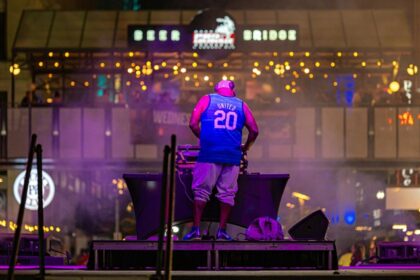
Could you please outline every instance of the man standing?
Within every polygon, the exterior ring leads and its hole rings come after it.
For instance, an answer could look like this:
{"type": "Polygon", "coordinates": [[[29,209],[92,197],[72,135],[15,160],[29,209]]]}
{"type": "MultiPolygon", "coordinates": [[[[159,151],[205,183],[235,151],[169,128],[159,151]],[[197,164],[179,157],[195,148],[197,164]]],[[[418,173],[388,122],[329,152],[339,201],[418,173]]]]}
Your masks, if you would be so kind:
{"type": "Polygon", "coordinates": [[[190,126],[192,131],[200,140],[200,150],[197,162],[194,169],[192,187],[194,195],[193,220],[193,226],[188,234],[184,235],[184,240],[202,239],[199,227],[204,208],[212,192],[213,187],[216,186],[218,191],[216,196],[220,203],[220,217],[219,228],[216,236],[218,240],[233,240],[226,231],[226,225],[231,209],[234,204],[235,195],[238,189],[237,181],[240,169],[240,163],[242,151],[246,152],[258,137],[258,127],[253,115],[247,104],[235,96],[234,83],[228,80],[221,80],[215,87],[216,93],[203,96],[198,102],[191,115],[190,126]],[[242,131],[244,125],[249,131],[246,143],[241,147],[242,131]]]}

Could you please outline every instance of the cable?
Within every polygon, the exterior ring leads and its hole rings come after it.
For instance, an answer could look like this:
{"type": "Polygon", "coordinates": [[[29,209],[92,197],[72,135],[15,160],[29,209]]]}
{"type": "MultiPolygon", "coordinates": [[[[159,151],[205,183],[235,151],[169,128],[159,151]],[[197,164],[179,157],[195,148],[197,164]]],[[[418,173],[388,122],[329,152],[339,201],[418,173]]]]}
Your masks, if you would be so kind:
{"type": "Polygon", "coordinates": [[[188,193],[187,187],[183,181],[181,175],[181,173],[179,172],[177,172],[178,178],[184,189],[184,192],[187,198],[192,202],[194,202],[194,198],[193,200],[188,193]]]}

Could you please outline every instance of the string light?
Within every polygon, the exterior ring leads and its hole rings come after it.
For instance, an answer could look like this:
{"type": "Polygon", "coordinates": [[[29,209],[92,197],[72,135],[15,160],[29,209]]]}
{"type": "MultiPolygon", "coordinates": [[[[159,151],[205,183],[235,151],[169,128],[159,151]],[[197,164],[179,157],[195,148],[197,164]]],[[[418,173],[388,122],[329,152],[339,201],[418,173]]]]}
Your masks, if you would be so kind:
{"type": "Polygon", "coordinates": [[[192,67],[196,68],[198,66],[197,62],[193,62],[192,65],[192,67]]]}
{"type": "Polygon", "coordinates": [[[116,68],[120,68],[121,64],[120,62],[116,62],[115,65],[116,68]]]}
{"type": "Polygon", "coordinates": [[[336,65],[336,63],[335,62],[331,62],[330,65],[333,69],[336,65]]]}
{"type": "Polygon", "coordinates": [[[337,52],[337,57],[342,57],[342,53],[341,52],[337,52]]]}
{"type": "Polygon", "coordinates": [[[362,67],[366,67],[366,62],[364,61],[362,61],[361,64],[362,67]]]}
{"type": "Polygon", "coordinates": [[[310,57],[310,52],[305,52],[305,56],[308,57],[310,57]]]}
{"type": "Polygon", "coordinates": [[[212,68],[213,67],[213,63],[210,62],[207,64],[208,68],[212,68]]]}
{"type": "Polygon", "coordinates": [[[205,75],[207,76],[204,76],[204,79],[203,77],[204,81],[209,81],[209,76],[205,75]]]}
{"type": "Polygon", "coordinates": [[[105,63],[103,62],[101,62],[100,65],[101,68],[104,68],[105,67],[105,63]]]}
{"type": "Polygon", "coordinates": [[[49,57],[53,57],[54,53],[53,55],[53,52],[49,52],[48,55],[49,57]]]}
{"type": "Polygon", "coordinates": [[[129,54],[129,57],[133,57],[134,55],[134,53],[133,52],[129,52],[128,56],[129,54]]]}
{"type": "Polygon", "coordinates": [[[228,67],[228,63],[226,61],[224,64],[223,62],[223,67],[227,68],[228,67]]]}
{"type": "Polygon", "coordinates": [[[320,67],[320,62],[316,61],[315,63],[315,67],[320,67]]]}
{"type": "Polygon", "coordinates": [[[357,57],[359,56],[358,52],[354,51],[356,52],[353,52],[353,56],[356,57],[357,57]]]}
{"type": "Polygon", "coordinates": [[[70,55],[69,52],[65,52],[64,55],[67,59],[70,55]]]}
{"type": "Polygon", "coordinates": [[[45,66],[44,65],[44,64],[41,60],[39,63],[38,61],[38,66],[41,67],[45,66]]]}
{"type": "Polygon", "coordinates": [[[182,73],[186,73],[187,69],[186,71],[186,68],[181,68],[180,71],[182,73]]]}
{"type": "Polygon", "coordinates": [[[289,52],[289,56],[292,57],[294,56],[294,52],[290,51],[292,52],[289,52]]]}
{"type": "Polygon", "coordinates": [[[60,62],[54,62],[54,67],[58,68],[60,64],[58,63],[60,62]]]}

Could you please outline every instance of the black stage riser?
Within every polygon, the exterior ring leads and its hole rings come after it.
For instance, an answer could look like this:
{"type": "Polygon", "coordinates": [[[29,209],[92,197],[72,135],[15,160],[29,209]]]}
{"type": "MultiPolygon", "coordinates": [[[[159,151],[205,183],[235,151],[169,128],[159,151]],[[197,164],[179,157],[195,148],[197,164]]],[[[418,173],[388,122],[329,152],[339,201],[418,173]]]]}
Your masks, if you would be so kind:
{"type": "MultiPolygon", "coordinates": [[[[278,241],[274,242],[220,242],[204,241],[190,242],[178,241],[174,243],[173,258],[173,270],[180,270],[332,270],[337,268],[337,259],[334,242],[329,241],[317,242],[278,241]]],[[[93,270],[151,270],[155,269],[157,242],[153,241],[92,241],[88,269],[93,270]]]]}

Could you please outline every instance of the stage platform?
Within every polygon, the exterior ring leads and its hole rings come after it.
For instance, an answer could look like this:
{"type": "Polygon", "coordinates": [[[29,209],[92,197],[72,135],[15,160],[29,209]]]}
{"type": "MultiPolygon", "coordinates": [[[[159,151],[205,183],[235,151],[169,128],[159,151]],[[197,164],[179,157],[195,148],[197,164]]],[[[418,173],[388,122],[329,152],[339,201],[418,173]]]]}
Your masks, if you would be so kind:
{"type": "MultiPolygon", "coordinates": [[[[330,270],[337,269],[337,259],[334,241],[275,241],[265,242],[235,241],[231,242],[215,241],[173,241],[173,270],[262,270],[330,270]]],[[[88,268],[92,270],[114,270],[129,269],[151,270],[155,269],[157,245],[157,241],[92,241],[88,268]]]]}
{"type": "MultiPolygon", "coordinates": [[[[374,280],[378,279],[396,280],[400,279],[407,280],[415,280],[420,279],[420,267],[374,267],[361,269],[357,268],[322,271],[303,271],[299,270],[277,271],[213,271],[172,271],[172,279],[177,280],[189,280],[200,279],[209,280],[213,279],[218,280],[228,280],[232,279],[237,280],[260,279],[266,280],[283,279],[308,279],[312,280],[327,279],[331,279],[374,280]]],[[[93,271],[76,269],[60,270],[51,267],[47,267],[45,280],[129,280],[149,280],[154,273],[153,271],[93,271]]],[[[15,280],[23,280],[36,279],[37,271],[32,269],[30,270],[17,270],[15,276],[15,280]]],[[[7,270],[0,270],[0,279],[6,279],[7,270]]]]}

